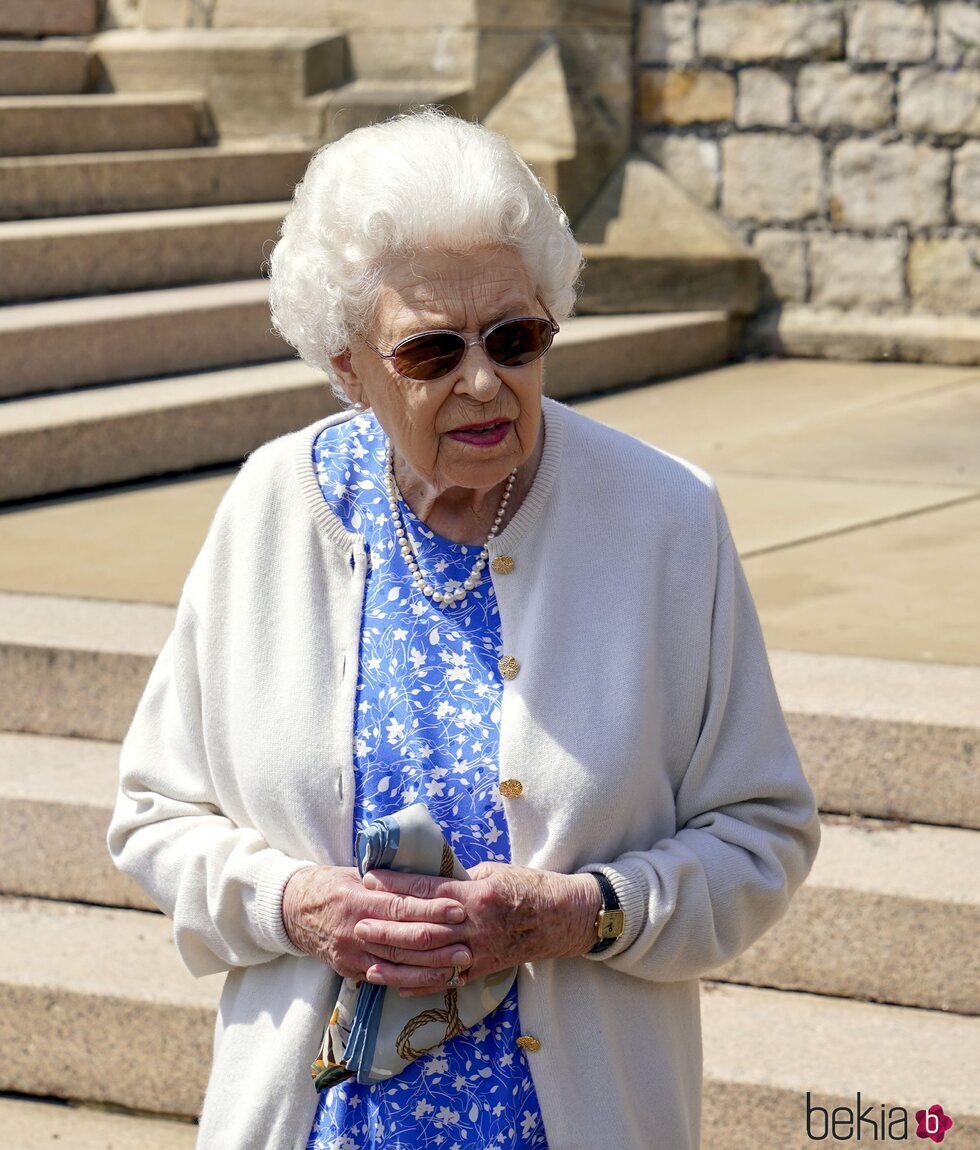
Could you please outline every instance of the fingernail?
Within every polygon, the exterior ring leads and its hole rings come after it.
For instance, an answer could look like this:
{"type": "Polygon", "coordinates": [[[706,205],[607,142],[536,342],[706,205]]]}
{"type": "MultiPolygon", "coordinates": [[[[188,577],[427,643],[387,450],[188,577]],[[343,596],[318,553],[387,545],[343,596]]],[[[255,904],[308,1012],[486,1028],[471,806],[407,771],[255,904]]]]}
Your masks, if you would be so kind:
{"type": "Polygon", "coordinates": [[[379,984],[383,983],[383,978],[380,972],[373,968],[371,968],[366,973],[366,979],[374,984],[379,984]]]}
{"type": "Polygon", "coordinates": [[[453,965],[459,967],[469,965],[470,957],[467,951],[458,951],[453,954],[452,959],[453,965]]]}
{"type": "Polygon", "coordinates": [[[361,884],[369,889],[377,889],[379,885],[378,881],[374,875],[369,872],[363,876],[361,884]]]}
{"type": "Polygon", "coordinates": [[[453,907],[447,913],[447,917],[448,921],[457,923],[462,922],[465,918],[465,910],[461,907],[453,907]]]}

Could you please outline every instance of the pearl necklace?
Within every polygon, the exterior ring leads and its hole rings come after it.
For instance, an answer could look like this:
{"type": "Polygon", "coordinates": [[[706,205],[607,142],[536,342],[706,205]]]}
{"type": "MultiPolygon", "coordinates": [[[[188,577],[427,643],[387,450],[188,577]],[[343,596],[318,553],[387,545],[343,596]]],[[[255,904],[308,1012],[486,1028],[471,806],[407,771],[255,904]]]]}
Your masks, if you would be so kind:
{"type": "Polygon", "coordinates": [[[469,592],[479,585],[489,555],[488,546],[499,530],[516,476],[516,469],[510,473],[490,531],[469,576],[461,586],[451,591],[441,591],[434,588],[421,572],[398,506],[399,495],[394,473],[393,450],[389,443],[387,453],[385,474],[389,505],[395,526],[396,539],[418,590],[441,608],[462,604],[469,592]]]}

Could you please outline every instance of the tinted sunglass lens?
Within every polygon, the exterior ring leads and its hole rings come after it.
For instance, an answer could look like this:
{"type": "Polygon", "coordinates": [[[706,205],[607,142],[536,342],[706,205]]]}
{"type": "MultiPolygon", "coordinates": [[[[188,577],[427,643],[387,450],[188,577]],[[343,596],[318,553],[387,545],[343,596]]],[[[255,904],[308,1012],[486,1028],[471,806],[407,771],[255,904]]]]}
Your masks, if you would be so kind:
{"type": "Polygon", "coordinates": [[[412,380],[425,381],[437,379],[452,371],[459,363],[466,351],[466,344],[461,336],[450,333],[439,333],[411,338],[397,347],[395,353],[394,364],[399,373],[412,380]]]}
{"type": "Polygon", "coordinates": [[[503,323],[487,335],[485,342],[486,350],[493,360],[503,366],[520,366],[534,361],[547,351],[553,339],[553,332],[550,323],[543,319],[522,319],[503,323]]]}

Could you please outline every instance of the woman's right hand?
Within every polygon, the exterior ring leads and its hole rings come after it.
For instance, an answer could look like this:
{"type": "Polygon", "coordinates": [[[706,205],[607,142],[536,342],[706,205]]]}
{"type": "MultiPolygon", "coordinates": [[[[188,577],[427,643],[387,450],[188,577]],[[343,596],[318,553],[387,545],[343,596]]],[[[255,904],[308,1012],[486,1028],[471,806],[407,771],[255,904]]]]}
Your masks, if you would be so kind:
{"type": "Polygon", "coordinates": [[[283,895],[282,916],[287,935],[297,948],[322,961],[343,976],[364,979],[369,969],[379,962],[377,954],[367,952],[354,931],[361,919],[386,920],[413,924],[409,944],[403,943],[399,952],[397,973],[385,979],[390,986],[417,988],[443,988],[456,966],[467,968],[473,961],[469,948],[461,943],[466,912],[457,900],[446,898],[417,898],[364,889],[357,868],[323,866],[297,871],[288,881],[283,895]]]}

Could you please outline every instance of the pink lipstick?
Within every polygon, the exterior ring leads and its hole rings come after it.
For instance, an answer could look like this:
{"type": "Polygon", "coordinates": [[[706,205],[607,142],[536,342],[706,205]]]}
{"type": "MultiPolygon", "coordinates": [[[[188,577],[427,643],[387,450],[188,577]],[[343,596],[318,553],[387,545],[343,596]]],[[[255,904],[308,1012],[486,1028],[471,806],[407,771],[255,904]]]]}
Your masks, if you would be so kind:
{"type": "Polygon", "coordinates": [[[448,433],[449,437],[457,441],[477,446],[492,446],[502,441],[508,433],[512,425],[512,421],[490,421],[483,424],[476,424],[457,429],[448,433]]]}

